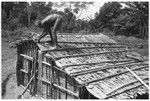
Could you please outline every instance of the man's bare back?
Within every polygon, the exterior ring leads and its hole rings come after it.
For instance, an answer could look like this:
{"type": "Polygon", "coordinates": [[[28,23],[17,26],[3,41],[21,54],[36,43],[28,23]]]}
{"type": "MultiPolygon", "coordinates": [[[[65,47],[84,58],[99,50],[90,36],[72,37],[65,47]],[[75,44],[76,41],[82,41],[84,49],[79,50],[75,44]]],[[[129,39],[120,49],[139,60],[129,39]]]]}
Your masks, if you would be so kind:
{"type": "Polygon", "coordinates": [[[43,32],[39,37],[38,42],[40,42],[40,40],[48,34],[50,35],[52,44],[50,48],[52,49],[56,49],[57,47],[57,37],[56,32],[59,28],[62,22],[63,17],[61,15],[57,14],[51,14],[46,17],[41,21],[37,21],[36,24],[38,27],[43,28],[43,32]],[[52,26],[53,28],[51,31],[52,26]]]}

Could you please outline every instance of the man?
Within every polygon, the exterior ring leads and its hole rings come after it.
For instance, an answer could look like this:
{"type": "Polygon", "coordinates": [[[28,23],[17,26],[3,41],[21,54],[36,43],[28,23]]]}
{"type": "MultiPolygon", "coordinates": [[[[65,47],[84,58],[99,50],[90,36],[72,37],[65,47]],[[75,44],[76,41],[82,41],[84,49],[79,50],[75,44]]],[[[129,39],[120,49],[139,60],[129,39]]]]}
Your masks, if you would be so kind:
{"type": "Polygon", "coordinates": [[[49,34],[51,38],[51,43],[52,41],[51,47],[48,49],[56,49],[57,47],[57,37],[56,32],[60,26],[62,22],[63,18],[62,20],[63,17],[59,14],[51,14],[47,16],[47,17],[40,21],[36,21],[35,25],[41,28],[43,28],[43,32],[42,33],[39,37],[37,41],[37,42],[41,42],[39,41],[44,37],[49,34]],[[52,26],[53,28],[51,31],[52,26]]]}

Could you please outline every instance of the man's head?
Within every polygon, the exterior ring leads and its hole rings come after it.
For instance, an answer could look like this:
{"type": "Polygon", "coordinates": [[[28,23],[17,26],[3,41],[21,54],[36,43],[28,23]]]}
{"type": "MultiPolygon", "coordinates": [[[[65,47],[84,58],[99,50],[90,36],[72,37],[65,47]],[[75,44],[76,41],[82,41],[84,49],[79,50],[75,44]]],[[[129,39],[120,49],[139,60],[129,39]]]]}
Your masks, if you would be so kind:
{"type": "Polygon", "coordinates": [[[35,23],[36,26],[41,27],[42,27],[41,21],[39,20],[38,19],[35,23]]]}

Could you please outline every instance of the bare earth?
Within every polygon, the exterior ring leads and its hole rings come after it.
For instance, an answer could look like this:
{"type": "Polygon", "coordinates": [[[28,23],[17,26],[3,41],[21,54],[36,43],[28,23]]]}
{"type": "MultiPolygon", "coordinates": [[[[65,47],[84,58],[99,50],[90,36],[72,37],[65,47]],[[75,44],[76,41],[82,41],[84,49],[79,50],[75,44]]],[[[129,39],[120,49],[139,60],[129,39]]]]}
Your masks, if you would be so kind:
{"type": "MultiPolygon", "coordinates": [[[[2,75],[1,81],[2,79],[2,98],[5,99],[15,99],[19,96],[18,95],[24,90],[22,89],[21,88],[17,86],[16,81],[16,59],[17,61],[16,53],[17,55],[16,50],[16,48],[11,48],[9,47],[9,43],[6,39],[2,38],[2,73],[1,77],[2,75]]],[[[148,57],[148,40],[143,40],[131,37],[127,38],[122,36],[115,36],[111,38],[118,42],[124,43],[128,46],[131,47],[131,46],[130,44],[132,44],[134,45],[132,47],[136,48],[137,50],[138,48],[137,53],[142,54],[140,55],[148,57]],[[126,43],[131,43],[129,44],[128,44],[126,43]]]]}

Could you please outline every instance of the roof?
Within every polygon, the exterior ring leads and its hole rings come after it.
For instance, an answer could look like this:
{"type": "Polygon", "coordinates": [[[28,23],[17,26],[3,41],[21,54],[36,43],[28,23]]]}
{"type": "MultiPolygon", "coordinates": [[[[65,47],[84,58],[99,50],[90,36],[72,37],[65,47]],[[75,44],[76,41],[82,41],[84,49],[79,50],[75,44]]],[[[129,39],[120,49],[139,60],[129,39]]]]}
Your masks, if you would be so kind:
{"type": "MultiPolygon", "coordinates": [[[[100,35],[58,35],[58,44],[59,48],[55,50],[50,50],[49,49],[48,54],[53,57],[57,66],[65,72],[71,76],[80,84],[86,87],[87,90],[96,97],[101,99],[108,98],[133,98],[138,93],[148,93],[148,89],[147,86],[149,82],[148,69],[148,62],[144,60],[141,61],[137,59],[134,59],[135,56],[131,57],[134,52],[133,50],[127,50],[129,49],[125,46],[118,44],[113,40],[109,38],[109,37],[102,34],[98,34],[100,35]]],[[[48,45],[44,43],[39,44],[41,45],[38,44],[41,49],[44,47],[48,47],[48,45]]]]}

